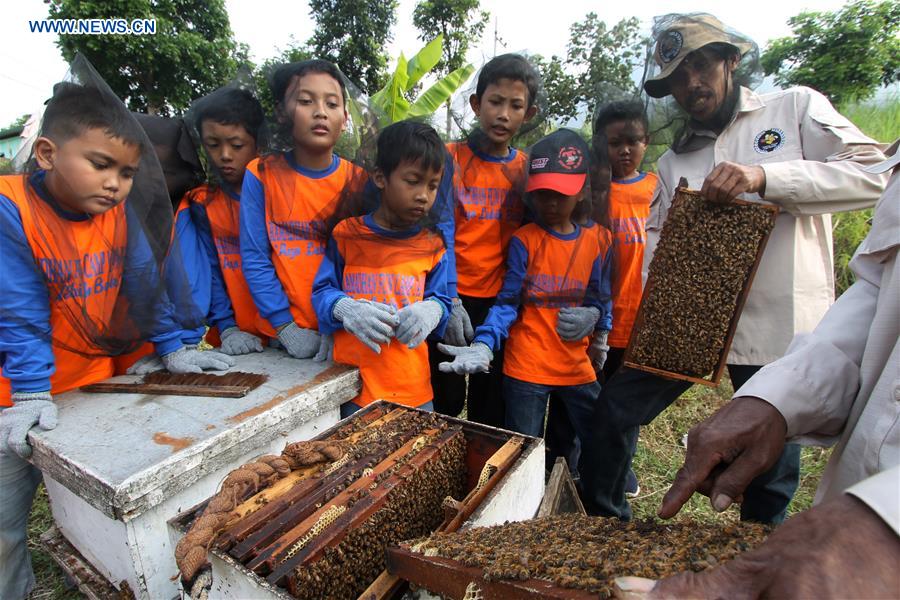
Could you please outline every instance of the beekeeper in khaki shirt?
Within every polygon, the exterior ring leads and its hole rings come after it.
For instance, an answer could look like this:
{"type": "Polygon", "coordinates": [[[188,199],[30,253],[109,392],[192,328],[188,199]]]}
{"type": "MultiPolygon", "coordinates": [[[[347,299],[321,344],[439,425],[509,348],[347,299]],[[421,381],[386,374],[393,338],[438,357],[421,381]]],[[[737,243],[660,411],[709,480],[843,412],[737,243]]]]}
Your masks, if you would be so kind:
{"type": "MultiPolygon", "coordinates": [[[[736,198],[774,203],[781,208],[741,315],[727,361],[731,381],[737,389],[764,365],[782,357],[795,334],[812,330],[834,300],[833,261],[830,212],[872,207],[885,187],[886,175],[864,172],[864,167],[885,159],[877,145],[837,112],[821,94],[803,87],[761,95],[737,83],[758,70],[758,47],[750,39],[727,27],[710,14],[689,14],[658,17],[654,29],[654,66],[643,87],[652,98],[671,97],[688,120],[658,164],[659,184],[647,226],[648,242],[645,258],[649,263],[675,190],[681,180],[711,201],[726,203],[736,198]]],[[[629,518],[632,514],[624,495],[624,474],[628,471],[639,426],[651,421],[691,386],[687,383],[627,368],[613,376],[599,395],[594,421],[597,436],[584,444],[582,460],[590,466],[582,476],[586,507],[591,513],[629,518]]],[[[773,467],[751,483],[743,497],[741,519],[777,524],[783,521],[799,480],[800,447],[790,444],[773,467]]]]}
{"type": "Polygon", "coordinates": [[[874,170],[895,172],[875,210],[872,229],[849,264],[857,280],[833,305],[812,333],[797,335],[784,357],[765,367],[737,391],[732,402],[691,431],[685,464],[663,501],[660,516],[672,517],[695,491],[702,489],[716,502],[726,504],[738,497],[753,475],[778,456],[786,438],[835,447],[819,485],[814,508],[794,516],[755,551],[704,574],[684,574],[659,582],[626,578],[618,584],[633,597],[836,597],[896,597],[900,591],[900,430],[900,169],[900,152],[874,170]],[[723,464],[720,457],[739,457],[723,464]]]}

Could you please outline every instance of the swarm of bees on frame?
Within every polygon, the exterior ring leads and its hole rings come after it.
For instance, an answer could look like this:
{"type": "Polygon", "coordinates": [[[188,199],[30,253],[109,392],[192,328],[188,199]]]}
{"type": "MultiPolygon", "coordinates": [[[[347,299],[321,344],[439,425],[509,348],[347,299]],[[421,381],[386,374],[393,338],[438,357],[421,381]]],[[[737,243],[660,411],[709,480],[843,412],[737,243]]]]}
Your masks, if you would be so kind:
{"type": "MultiPolygon", "coordinates": [[[[463,497],[466,478],[466,438],[461,428],[434,414],[398,408],[369,419],[354,419],[327,440],[289,444],[283,456],[296,458],[306,471],[296,473],[297,480],[290,486],[282,486],[260,503],[244,493],[235,493],[221,512],[210,511],[210,506],[221,501],[222,492],[216,495],[196,522],[217,518],[197,547],[196,566],[193,562],[185,580],[191,582],[195,573],[206,567],[206,550],[215,546],[262,577],[300,599],[357,597],[385,568],[385,548],[402,540],[429,534],[443,522],[445,515],[442,503],[447,496],[463,497]],[[311,463],[294,457],[315,452],[323,455],[323,460],[311,463]],[[236,508],[239,503],[256,504],[259,510],[244,512],[236,508]]],[[[264,490],[264,486],[252,486],[248,493],[264,490]]],[[[199,533],[191,530],[182,540],[199,533]]]]}
{"type": "Polygon", "coordinates": [[[568,514],[441,534],[404,543],[411,551],[430,556],[438,556],[456,561],[467,567],[482,568],[484,581],[539,579],[549,581],[559,587],[587,590],[604,598],[612,598],[614,577],[630,575],[656,579],[687,570],[702,571],[762,544],[771,527],[743,522],[723,525],[701,524],[690,522],[663,523],[648,521],[623,522],[617,519],[568,514]]]}
{"type": "Polygon", "coordinates": [[[741,293],[751,273],[761,244],[773,227],[776,213],[770,206],[740,204],[715,204],[702,200],[697,193],[679,189],[671,207],[649,269],[647,288],[641,305],[642,321],[635,328],[628,360],[639,365],[695,377],[705,377],[718,366],[741,293]]]}

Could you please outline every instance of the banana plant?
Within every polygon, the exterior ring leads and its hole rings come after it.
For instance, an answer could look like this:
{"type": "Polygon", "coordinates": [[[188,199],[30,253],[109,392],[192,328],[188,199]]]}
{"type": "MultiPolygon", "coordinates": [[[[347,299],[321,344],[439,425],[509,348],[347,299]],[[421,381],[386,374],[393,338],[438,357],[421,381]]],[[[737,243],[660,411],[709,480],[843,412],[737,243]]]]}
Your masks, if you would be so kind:
{"type": "Polygon", "coordinates": [[[378,111],[383,126],[408,118],[423,117],[433,114],[449,99],[456,90],[466,82],[475,70],[473,65],[467,64],[450,73],[436,82],[411,102],[406,96],[420,80],[434,68],[441,58],[443,35],[439,36],[422,48],[413,58],[409,60],[401,53],[394,71],[386,85],[371,97],[370,102],[378,111]]]}

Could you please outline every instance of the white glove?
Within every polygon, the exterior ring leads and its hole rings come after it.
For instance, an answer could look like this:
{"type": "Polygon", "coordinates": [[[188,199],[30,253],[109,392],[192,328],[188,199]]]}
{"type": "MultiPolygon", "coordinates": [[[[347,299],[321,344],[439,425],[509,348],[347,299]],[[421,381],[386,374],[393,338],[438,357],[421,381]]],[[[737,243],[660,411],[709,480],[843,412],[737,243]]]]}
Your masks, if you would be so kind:
{"type": "Polygon", "coordinates": [[[446,373],[467,374],[482,372],[488,372],[493,355],[491,349],[485,344],[478,341],[469,346],[457,347],[439,343],[437,347],[441,352],[454,357],[453,362],[444,362],[439,364],[439,370],[446,373]]]}
{"type": "Polygon", "coordinates": [[[389,343],[399,322],[396,309],[390,305],[345,297],[335,303],[333,310],[333,317],[344,324],[344,329],[356,337],[376,354],[380,354],[380,344],[389,343]]]}
{"type": "Polygon", "coordinates": [[[397,339],[412,350],[422,343],[433,330],[437,327],[444,312],[443,306],[437,300],[430,299],[416,302],[399,310],[397,317],[399,322],[396,332],[397,339]]]}
{"type": "Polygon", "coordinates": [[[237,327],[229,327],[220,334],[221,344],[220,349],[222,353],[230,355],[241,355],[256,352],[263,352],[262,340],[257,336],[241,330],[237,327]]]}
{"type": "Polygon", "coordinates": [[[600,311],[595,307],[565,307],[560,309],[558,316],[558,320],[556,330],[561,339],[568,341],[577,341],[589,335],[594,329],[600,316],[600,311]]]}
{"type": "Polygon", "coordinates": [[[607,344],[608,331],[599,331],[594,336],[588,349],[588,354],[595,372],[599,374],[602,370],[607,358],[609,347],[607,344]]]}
{"type": "Polygon", "coordinates": [[[24,459],[30,458],[32,449],[27,440],[28,431],[36,425],[45,430],[53,430],[57,425],[57,409],[48,390],[43,392],[16,392],[11,395],[14,405],[0,410],[0,453],[8,454],[12,451],[24,459]]]}
{"type": "Polygon", "coordinates": [[[163,370],[166,368],[159,356],[154,352],[153,352],[144,356],[137,361],[126,370],[126,374],[133,375],[145,375],[154,372],[163,370]]]}
{"type": "Polygon", "coordinates": [[[162,361],[168,371],[174,373],[202,373],[205,369],[214,370],[225,370],[235,365],[234,359],[226,354],[214,351],[202,351],[190,346],[185,346],[171,353],[162,356],[162,361]]]}
{"type": "Polygon", "coordinates": [[[452,298],[452,308],[445,332],[443,340],[446,344],[457,346],[465,346],[469,344],[474,337],[474,330],[469,316],[462,302],[459,298],[452,298]]]}

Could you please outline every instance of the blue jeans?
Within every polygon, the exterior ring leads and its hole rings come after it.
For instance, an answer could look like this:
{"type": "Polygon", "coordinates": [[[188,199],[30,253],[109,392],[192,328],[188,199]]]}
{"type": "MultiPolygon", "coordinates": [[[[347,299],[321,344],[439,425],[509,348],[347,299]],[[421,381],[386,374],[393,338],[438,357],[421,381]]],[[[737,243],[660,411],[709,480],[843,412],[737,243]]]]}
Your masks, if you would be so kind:
{"type": "MultiPolygon", "coordinates": [[[[340,410],[340,418],[344,419],[354,414],[364,408],[351,401],[341,405],[340,410]]],[[[434,412],[434,406],[433,401],[430,401],[416,408],[428,412],[434,412]]]]}
{"type": "MultiPolygon", "coordinates": [[[[633,513],[625,497],[626,476],[630,467],[640,426],[648,424],[693,385],[688,382],[663,378],[643,371],[622,367],[614,374],[603,388],[596,405],[596,409],[588,426],[592,433],[590,437],[581,439],[582,449],[580,464],[581,482],[585,507],[589,514],[616,517],[629,521],[633,513]]],[[[800,448],[795,444],[787,444],[776,465],[752,481],[745,492],[741,510],[741,519],[773,524],[781,523],[799,482],[800,448]]],[[[761,367],[729,364],[729,374],[736,389],[740,387],[761,367]]]]}
{"type": "Polygon", "coordinates": [[[31,562],[31,556],[27,546],[27,520],[35,493],[42,480],[42,473],[31,464],[12,452],[8,454],[0,452],[0,597],[4,600],[21,600],[28,596],[35,584],[35,579],[31,562]]]}
{"type": "MultiPolygon", "coordinates": [[[[545,416],[549,397],[552,391],[554,400],[563,403],[566,412],[569,416],[577,437],[582,440],[593,435],[589,428],[601,384],[595,381],[586,384],[567,386],[555,386],[532,383],[505,376],[503,382],[503,388],[505,403],[505,425],[507,429],[537,437],[543,437],[545,416]]],[[[570,465],[570,469],[574,471],[577,465],[570,465]]]]}

